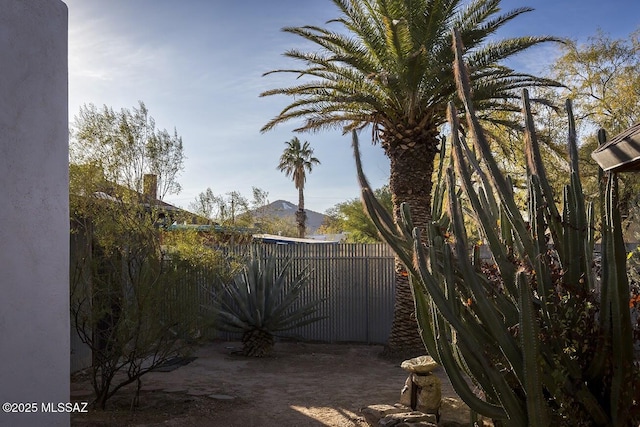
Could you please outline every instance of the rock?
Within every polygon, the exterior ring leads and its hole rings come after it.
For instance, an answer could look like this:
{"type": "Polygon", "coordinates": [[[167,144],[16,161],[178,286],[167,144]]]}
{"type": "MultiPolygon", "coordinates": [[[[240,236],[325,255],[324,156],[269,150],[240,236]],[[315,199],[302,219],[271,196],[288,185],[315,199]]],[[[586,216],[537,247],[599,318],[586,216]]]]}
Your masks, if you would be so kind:
{"type": "MultiPolygon", "coordinates": [[[[468,406],[458,399],[446,397],[442,399],[442,400],[439,412],[439,420],[438,427],[467,427],[472,426],[471,421],[471,412],[468,406]]],[[[493,423],[488,419],[483,419],[483,417],[477,416],[480,422],[479,425],[484,426],[493,426],[493,423]]]]}
{"type": "Polygon", "coordinates": [[[401,423],[406,423],[412,425],[414,425],[419,422],[426,422],[431,423],[435,425],[437,423],[436,416],[432,414],[425,414],[421,412],[415,411],[410,412],[406,412],[400,413],[390,414],[380,419],[378,425],[385,427],[396,426],[401,423]]]}
{"type": "Polygon", "coordinates": [[[412,379],[411,375],[410,375],[405,382],[405,384],[401,391],[400,400],[400,404],[410,407],[411,405],[411,401],[412,379]]]}
{"type": "Polygon", "coordinates": [[[421,375],[413,374],[412,377],[413,382],[419,387],[418,390],[417,400],[415,409],[429,414],[433,414],[437,413],[440,407],[442,394],[441,393],[441,382],[439,378],[434,375],[421,375]]]}
{"type": "Polygon", "coordinates": [[[421,356],[411,359],[403,361],[400,368],[412,373],[424,374],[429,373],[439,366],[431,356],[425,355],[426,356],[421,356]]]}
{"type": "Polygon", "coordinates": [[[406,407],[399,406],[395,406],[383,404],[377,405],[371,405],[366,407],[362,411],[365,415],[367,414],[379,419],[387,415],[410,411],[410,408],[406,407]]]}
{"type": "Polygon", "coordinates": [[[401,422],[395,426],[393,427],[438,427],[437,424],[429,421],[420,421],[418,422],[401,422]]]}

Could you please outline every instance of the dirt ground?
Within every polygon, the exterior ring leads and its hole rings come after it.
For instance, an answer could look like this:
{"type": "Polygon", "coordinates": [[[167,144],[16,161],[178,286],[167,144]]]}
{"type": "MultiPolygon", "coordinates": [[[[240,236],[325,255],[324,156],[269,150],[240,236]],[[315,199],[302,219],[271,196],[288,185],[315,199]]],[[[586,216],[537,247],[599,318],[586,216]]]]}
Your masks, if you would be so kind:
{"type": "MultiPolygon", "coordinates": [[[[170,372],[154,372],[144,376],[140,405],[135,411],[130,410],[134,389],[129,388],[122,391],[108,402],[106,411],[91,410],[87,413],[72,415],[71,426],[222,426],[226,427],[337,426],[367,426],[360,409],[373,404],[392,404],[397,402],[407,374],[397,363],[381,358],[382,346],[294,343],[278,342],[271,357],[258,359],[233,355],[232,351],[241,347],[239,343],[219,342],[204,346],[195,352],[195,361],[170,372]]],[[[87,376],[77,375],[72,381],[72,400],[77,401],[89,401],[92,395],[87,376]]],[[[434,372],[443,382],[443,396],[455,396],[442,370],[438,369],[434,372]]]]}

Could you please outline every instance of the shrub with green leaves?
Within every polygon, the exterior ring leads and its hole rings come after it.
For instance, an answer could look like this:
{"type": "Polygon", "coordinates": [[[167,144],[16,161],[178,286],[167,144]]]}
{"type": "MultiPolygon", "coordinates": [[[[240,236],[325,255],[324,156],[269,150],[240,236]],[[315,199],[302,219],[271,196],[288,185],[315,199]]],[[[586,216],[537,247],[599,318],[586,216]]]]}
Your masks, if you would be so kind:
{"type": "Polygon", "coordinates": [[[94,406],[105,410],[107,401],[128,384],[137,383],[139,393],[142,377],[174,357],[186,355],[190,352],[199,333],[199,290],[197,282],[184,280],[191,253],[183,247],[175,250],[170,261],[160,244],[161,231],[155,225],[156,212],[147,210],[142,203],[135,200],[110,198],[106,199],[93,194],[89,196],[72,198],[72,237],[74,241],[72,253],[70,302],[71,324],[80,339],[91,350],[92,362],[89,372],[95,395],[94,406]]]}
{"type": "Polygon", "coordinates": [[[243,355],[261,357],[268,355],[272,351],[277,333],[309,324],[325,318],[314,315],[322,299],[300,304],[299,298],[307,283],[308,274],[307,270],[292,278],[287,274],[290,266],[288,261],[277,274],[275,256],[263,261],[254,249],[243,271],[231,281],[222,283],[223,295],[216,296],[215,302],[210,308],[215,318],[215,323],[220,330],[235,333],[242,333],[243,355]]]}
{"type": "Polygon", "coordinates": [[[613,172],[602,178],[600,233],[602,237],[602,268],[599,278],[593,270],[594,206],[585,201],[579,177],[576,135],[570,102],[567,102],[570,180],[562,195],[555,195],[545,175],[526,90],[523,94],[527,167],[527,208],[524,213],[516,205],[511,181],[501,173],[476,115],[458,33],[454,33],[456,85],[465,109],[466,127],[463,133],[453,102],[449,106],[449,124],[452,131],[451,168],[441,169],[432,210],[432,221],[426,230],[414,228],[408,206],[403,204],[402,219],[397,225],[376,199],[362,172],[355,132],[354,147],[365,207],[385,241],[394,249],[409,271],[420,332],[429,354],[442,364],[458,395],[476,412],[509,426],[590,425],[619,426],[637,425],[640,420],[640,373],[634,361],[625,250],[618,208],[617,176],[613,172]],[[464,199],[493,257],[489,266],[480,261],[478,247],[470,244],[461,203],[464,199]],[[470,379],[482,393],[473,392],[466,379],[470,379]]]}

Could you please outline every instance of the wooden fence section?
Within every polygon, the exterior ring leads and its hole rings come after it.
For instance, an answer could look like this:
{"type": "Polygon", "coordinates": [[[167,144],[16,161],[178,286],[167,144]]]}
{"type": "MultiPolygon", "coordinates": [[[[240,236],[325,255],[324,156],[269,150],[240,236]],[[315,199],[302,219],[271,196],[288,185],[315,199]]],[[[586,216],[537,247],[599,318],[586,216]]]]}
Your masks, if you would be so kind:
{"type": "MultiPolygon", "coordinates": [[[[310,269],[308,283],[300,298],[298,305],[317,299],[324,299],[319,308],[318,314],[327,318],[312,324],[284,332],[280,336],[303,339],[310,341],[337,342],[386,343],[392,325],[395,284],[393,251],[385,244],[326,244],[280,245],[256,244],[252,246],[263,260],[273,255],[276,260],[276,272],[281,271],[287,261],[291,262],[289,276],[294,277],[306,268],[310,269]]],[[[247,255],[252,247],[244,246],[228,248],[229,253],[237,255],[247,255]]],[[[202,303],[206,304],[211,296],[209,292],[205,292],[202,303]]],[[[212,336],[213,330],[201,331],[206,336],[212,336]]],[[[222,334],[222,338],[232,338],[234,335],[222,334]]]]}

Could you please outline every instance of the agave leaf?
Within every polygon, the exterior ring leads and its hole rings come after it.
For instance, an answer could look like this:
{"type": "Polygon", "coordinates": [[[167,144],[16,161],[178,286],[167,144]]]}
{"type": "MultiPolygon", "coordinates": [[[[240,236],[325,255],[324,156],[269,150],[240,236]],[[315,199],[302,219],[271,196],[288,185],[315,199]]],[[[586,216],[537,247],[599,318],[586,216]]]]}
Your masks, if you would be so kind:
{"type": "Polygon", "coordinates": [[[249,329],[249,325],[244,321],[237,316],[231,313],[225,311],[221,311],[217,314],[219,315],[218,319],[219,322],[218,327],[228,332],[240,332],[249,329]]]}
{"type": "MultiPolygon", "coordinates": [[[[304,317],[317,311],[318,306],[322,304],[327,299],[318,299],[313,301],[307,302],[300,306],[295,306],[292,304],[283,305],[285,304],[280,305],[277,314],[271,318],[278,322],[282,322],[288,319],[295,319],[299,317],[304,317]]],[[[297,300],[293,302],[298,302],[297,300]]]]}
{"type": "Polygon", "coordinates": [[[296,301],[299,297],[302,291],[307,284],[305,276],[303,276],[298,278],[296,282],[288,288],[286,293],[278,304],[274,304],[271,313],[270,317],[274,317],[277,318],[282,316],[296,301]]]}
{"type": "Polygon", "coordinates": [[[288,259],[279,275],[275,274],[275,257],[271,256],[264,261],[259,258],[258,251],[254,249],[241,274],[237,275],[231,283],[223,284],[223,289],[229,300],[218,298],[208,307],[218,319],[218,327],[222,330],[233,332],[239,332],[255,329],[260,329],[271,334],[277,331],[289,329],[310,323],[321,319],[323,317],[313,316],[322,300],[308,302],[296,308],[296,304],[308,277],[308,268],[303,269],[302,273],[298,274],[290,288],[286,289],[286,275],[291,263],[288,259]]]}
{"type": "Polygon", "coordinates": [[[224,289],[231,298],[232,300],[237,306],[243,318],[247,320],[252,319],[253,313],[251,310],[248,287],[246,279],[243,274],[233,280],[231,284],[225,284],[224,289]]]}

